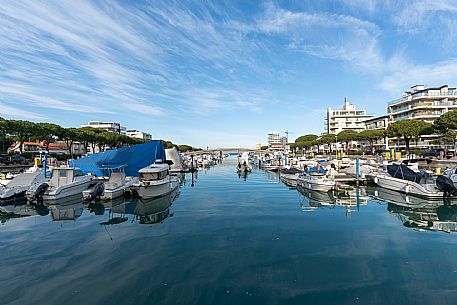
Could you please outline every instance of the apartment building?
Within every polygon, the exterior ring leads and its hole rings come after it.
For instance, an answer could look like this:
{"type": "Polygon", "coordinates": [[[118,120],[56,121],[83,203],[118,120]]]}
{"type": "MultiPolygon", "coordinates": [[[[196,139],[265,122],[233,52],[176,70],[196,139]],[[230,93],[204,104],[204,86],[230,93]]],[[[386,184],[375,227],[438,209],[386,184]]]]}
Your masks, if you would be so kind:
{"type": "Polygon", "coordinates": [[[429,123],[433,123],[433,121],[441,115],[449,111],[457,109],[457,90],[446,85],[439,87],[427,88],[423,85],[416,85],[412,87],[410,91],[406,91],[402,98],[392,101],[388,104],[387,111],[391,122],[404,119],[418,119],[429,123]]]}
{"type": "Polygon", "coordinates": [[[279,132],[269,132],[267,136],[267,140],[269,148],[275,150],[284,150],[287,145],[287,137],[283,136],[281,136],[279,132]]]}
{"type": "Polygon", "coordinates": [[[91,121],[84,125],[81,125],[81,127],[89,127],[102,129],[106,130],[110,132],[113,132],[121,134],[126,135],[126,128],[122,126],[121,127],[121,123],[111,122],[91,121]]]}
{"type": "Polygon", "coordinates": [[[339,109],[328,108],[327,112],[326,125],[327,133],[332,134],[337,134],[344,130],[354,130],[358,132],[365,130],[365,121],[369,119],[373,118],[373,115],[367,114],[365,109],[357,109],[355,105],[350,103],[347,97],[345,97],[343,106],[339,109]]]}
{"type": "Polygon", "coordinates": [[[126,135],[132,138],[137,138],[147,140],[152,140],[152,135],[149,133],[143,132],[136,130],[127,130],[126,133],[126,135]]]}

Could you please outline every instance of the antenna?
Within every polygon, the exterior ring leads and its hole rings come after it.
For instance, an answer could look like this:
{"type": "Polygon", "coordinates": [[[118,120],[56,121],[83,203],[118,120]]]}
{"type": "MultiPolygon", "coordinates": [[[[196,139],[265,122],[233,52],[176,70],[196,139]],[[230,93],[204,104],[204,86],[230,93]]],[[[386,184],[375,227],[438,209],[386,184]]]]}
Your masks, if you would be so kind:
{"type": "Polygon", "coordinates": [[[294,133],[287,130],[285,131],[287,142],[286,144],[288,144],[288,138],[289,134],[293,134],[294,133]]]}

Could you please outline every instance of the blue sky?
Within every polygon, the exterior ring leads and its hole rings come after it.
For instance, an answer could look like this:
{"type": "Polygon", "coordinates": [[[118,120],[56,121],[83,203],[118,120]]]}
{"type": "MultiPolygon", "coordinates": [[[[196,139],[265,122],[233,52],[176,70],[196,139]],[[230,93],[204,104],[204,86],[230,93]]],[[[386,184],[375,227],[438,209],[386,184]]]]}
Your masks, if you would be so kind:
{"type": "Polygon", "coordinates": [[[118,121],[128,128],[151,132],[155,137],[202,147],[253,147],[257,143],[265,143],[268,130],[291,131],[291,139],[306,133],[323,133],[326,107],[339,107],[346,95],[354,103],[377,115],[385,114],[388,101],[398,98],[413,84],[424,84],[430,86],[457,85],[457,0],[424,0],[398,1],[381,0],[297,1],[45,1],[11,1],[0,1],[0,112],[2,117],[55,122],[67,127],[80,125],[92,120],[118,121]]]}

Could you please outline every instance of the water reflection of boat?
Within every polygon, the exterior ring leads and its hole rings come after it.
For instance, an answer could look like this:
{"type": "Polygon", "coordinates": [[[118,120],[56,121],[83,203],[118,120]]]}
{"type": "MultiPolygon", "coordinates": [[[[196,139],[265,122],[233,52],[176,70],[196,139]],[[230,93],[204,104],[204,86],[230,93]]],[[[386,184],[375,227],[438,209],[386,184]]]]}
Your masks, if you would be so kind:
{"type": "Polygon", "coordinates": [[[336,205],[345,206],[354,206],[367,205],[370,198],[367,194],[365,189],[363,188],[351,188],[353,189],[348,189],[336,192],[335,193],[335,199],[336,197],[335,203],[336,205]]]}
{"type": "Polygon", "coordinates": [[[366,193],[365,189],[360,188],[356,188],[337,192],[335,191],[323,192],[310,190],[297,185],[297,188],[309,201],[310,206],[323,206],[327,205],[345,206],[349,207],[352,206],[367,205],[369,198],[366,193]]]}
{"type": "Polygon", "coordinates": [[[422,197],[414,196],[392,190],[387,189],[380,187],[375,187],[370,189],[369,188],[369,193],[373,198],[381,200],[387,203],[392,203],[400,206],[420,208],[435,207],[437,203],[441,202],[436,200],[430,201],[422,197]]]}
{"type": "Polygon", "coordinates": [[[53,221],[58,221],[75,220],[81,216],[83,212],[83,206],[82,202],[78,202],[80,203],[76,203],[69,205],[53,205],[49,207],[53,221]]]}
{"type": "MultiPolygon", "coordinates": [[[[8,205],[0,206],[0,223],[4,223],[10,219],[30,216],[37,215],[37,211],[31,206],[25,204],[17,205],[11,204],[13,205],[8,205]]],[[[26,198],[22,198],[25,199],[26,201],[26,198]]]]}
{"type": "Polygon", "coordinates": [[[161,197],[150,199],[135,198],[135,199],[127,203],[121,204],[115,206],[110,209],[110,217],[107,223],[116,218],[123,221],[118,222],[124,222],[123,218],[125,218],[124,215],[136,215],[135,219],[139,220],[140,224],[151,224],[160,223],[170,216],[169,208],[173,202],[179,194],[178,190],[161,197]],[[114,214],[121,214],[121,216],[114,217],[114,214]]]}
{"type": "Polygon", "coordinates": [[[419,208],[417,207],[409,207],[397,205],[392,203],[388,203],[388,211],[398,216],[398,217],[402,222],[405,227],[413,228],[413,229],[421,231],[441,231],[449,233],[457,231],[457,206],[444,205],[444,203],[432,202],[428,206],[419,208]]]}
{"type": "Polygon", "coordinates": [[[305,188],[299,185],[297,185],[297,190],[308,199],[308,204],[311,208],[312,207],[333,206],[335,204],[336,200],[333,192],[331,191],[327,192],[315,191],[305,188]]]}
{"type": "Polygon", "coordinates": [[[387,208],[389,212],[397,216],[402,222],[404,226],[420,231],[434,231],[453,232],[457,231],[457,208],[455,201],[443,200],[439,201],[435,200],[429,200],[415,196],[410,196],[406,194],[400,194],[399,192],[378,187],[369,190],[369,194],[374,198],[385,202],[388,204],[387,208]]]}

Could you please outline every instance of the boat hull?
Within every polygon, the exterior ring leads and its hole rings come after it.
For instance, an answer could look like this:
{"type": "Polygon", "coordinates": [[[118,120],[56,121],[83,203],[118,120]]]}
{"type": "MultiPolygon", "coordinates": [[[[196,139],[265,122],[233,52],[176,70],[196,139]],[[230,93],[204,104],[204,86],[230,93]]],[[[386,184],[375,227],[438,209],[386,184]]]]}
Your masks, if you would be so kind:
{"type": "Polygon", "coordinates": [[[383,188],[396,191],[415,196],[423,197],[423,198],[440,200],[444,197],[444,193],[438,190],[434,191],[426,189],[425,187],[415,182],[410,181],[392,177],[385,175],[378,175],[373,178],[374,183],[383,188]]]}
{"type": "Polygon", "coordinates": [[[172,192],[178,188],[179,186],[179,178],[177,177],[169,177],[171,178],[162,183],[158,184],[142,184],[141,182],[137,189],[138,196],[141,198],[146,198],[144,199],[159,197],[166,195],[172,192]]]}
{"type": "Polygon", "coordinates": [[[297,181],[297,185],[309,190],[323,192],[328,192],[334,189],[335,183],[334,181],[330,181],[330,180],[311,177],[299,177],[297,181]]]}
{"type": "Polygon", "coordinates": [[[64,198],[77,195],[80,194],[89,187],[91,180],[92,179],[85,179],[80,181],[66,185],[64,185],[52,190],[48,190],[43,196],[44,201],[45,200],[55,200],[64,198]]]}

